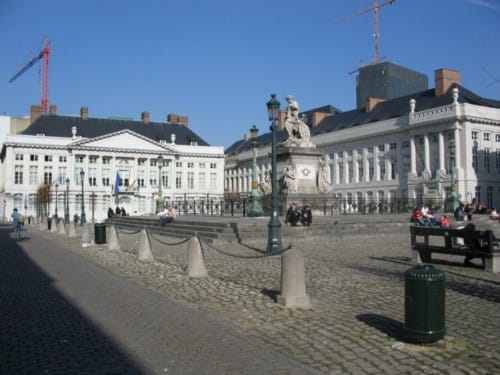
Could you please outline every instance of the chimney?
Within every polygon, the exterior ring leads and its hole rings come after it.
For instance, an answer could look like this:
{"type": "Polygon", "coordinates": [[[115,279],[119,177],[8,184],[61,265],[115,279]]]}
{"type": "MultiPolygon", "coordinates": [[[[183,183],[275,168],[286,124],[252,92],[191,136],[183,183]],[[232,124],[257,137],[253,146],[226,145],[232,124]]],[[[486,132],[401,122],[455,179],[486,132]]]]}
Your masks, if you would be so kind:
{"type": "Polygon", "coordinates": [[[331,113],[319,112],[313,112],[312,114],[311,125],[312,127],[316,127],[323,119],[332,115],[331,113]]]}
{"type": "Polygon", "coordinates": [[[460,84],[461,76],[460,72],[453,70],[441,68],[442,69],[435,70],[435,96],[439,96],[444,95],[453,84],[456,83],[460,84]]]}
{"type": "Polygon", "coordinates": [[[148,111],[145,111],[141,113],[141,119],[144,124],[148,124],[150,120],[150,115],[148,111]]]}
{"type": "Polygon", "coordinates": [[[52,103],[49,107],[49,114],[52,115],[56,115],[57,110],[57,106],[53,104],[52,103]]]}
{"type": "Polygon", "coordinates": [[[80,113],[81,119],[86,120],[88,119],[88,107],[81,107],[80,113]]]}
{"type": "Polygon", "coordinates": [[[31,123],[35,122],[42,114],[43,113],[42,106],[40,105],[31,105],[31,123]]]}
{"type": "Polygon", "coordinates": [[[368,97],[366,101],[366,105],[365,110],[366,112],[370,112],[375,108],[378,103],[386,101],[385,100],[380,98],[376,98],[368,97]]]}
{"type": "Polygon", "coordinates": [[[187,127],[188,127],[188,116],[180,116],[179,114],[178,119],[178,123],[187,127]]]}
{"type": "Polygon", "coordinates": [[[178,115],[176,114],[168,114],[167,117],[167,122],[170,123],[178,123],[178,115]]]}
{"type": "Polygon", "coordinates": [[[280,110],[279,113],[278,123],[277,126],[277,130],[281,130],[285,129],[285,122],[286,112],[280,110]]]}

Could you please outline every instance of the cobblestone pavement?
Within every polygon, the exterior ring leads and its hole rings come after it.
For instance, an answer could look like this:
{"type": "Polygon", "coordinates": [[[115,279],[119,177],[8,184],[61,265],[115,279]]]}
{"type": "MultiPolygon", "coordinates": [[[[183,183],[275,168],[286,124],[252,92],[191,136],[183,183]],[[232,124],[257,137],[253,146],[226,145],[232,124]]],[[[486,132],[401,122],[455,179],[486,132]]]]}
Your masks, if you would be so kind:
{"type": "MultiPolygon", "coordinates": [[[[446,319],[447,333],[444,339],[429,345],[413,345],[404,342],[404,271],[412,267],[409,232],[367,236],[361,234],[309,241],[300,241],[300,226],[292,241],[294,247],[303,251],[305,256],[307,292],[311,298],[312,308],[307,310],[282,308],[274,302],[280,288],[280,256],[252,258],[265,248],[265,237],[243,244],[202,244],[209,277],[192,279],[185,276],[187,244],[175,239],[150,235],[152,249],[156,260],[147,264],[137,261],[138,235],[120,232],[121,251],[108,251],[106,245],[81,248],[79,239],[65,239],[53,233],[40,232],[44,238],[64,244],[68,250],[78,253],[116,274],[124,276],[150,289],[165,295],[188,307],[205,313],[246,336],[270,345],[278,352],[309,367],[311,371],[328,374],[496,374],[500,366],[500,322],[498,318],[500,298],[500,275],[486,272],[477,267],[462,267],[460,257],[441,256],[442,263],[435,265],[446,273],[446,319]]],[[[291,238],[283,238],[286,245],[291,238]]]]}

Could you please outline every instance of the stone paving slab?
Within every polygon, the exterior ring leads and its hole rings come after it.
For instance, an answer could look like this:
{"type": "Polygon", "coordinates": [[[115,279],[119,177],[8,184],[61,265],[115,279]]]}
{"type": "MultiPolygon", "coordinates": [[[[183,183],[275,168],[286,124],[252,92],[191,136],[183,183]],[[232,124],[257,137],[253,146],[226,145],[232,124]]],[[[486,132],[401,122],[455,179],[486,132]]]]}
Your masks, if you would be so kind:
{"type": "Polygon", "coordinates": [[[478,267],[462,267],[462,258],[442,255],[442,263],[435,265],[446,273],[446,317],[447,333],[444,339],[429,345],[412,345],[404,342],[404,272],[415,265],[410,258],[410,235],[403,233],[364,236],[354,234],[313,241],[301,241],[300,236],[282,239],[284,244],[290,242],[305,255],[307,292],[311,298],[312,308],[307,310],[286,309],[276,304],[275,299],[280,289],[280,257],[250,258],[259,256],[265,248],[266,238],[255,239],[243,244],[202,244],[209,276],[201,279],[190,279],[185,276],[187,244],[176,239],[157,237],[151,239],[152,250],[157,260],[151,263],[137,262],[138,235],[121,234],[122,251],[108,251],[105,245],[82,248],[78,239],[64,239],[53,233],[41,232],[45,239],[64,243],[70,251],[77,252],[112,272],[124,276],[196,310],[201,311],[236,329],[242,334],[269,344],[282,354],[300,362],[321,373],[330,374],[495,374],[500,366],[500,321],[498,317],[500,298],[500,275],[486,272],[478,267]]]}

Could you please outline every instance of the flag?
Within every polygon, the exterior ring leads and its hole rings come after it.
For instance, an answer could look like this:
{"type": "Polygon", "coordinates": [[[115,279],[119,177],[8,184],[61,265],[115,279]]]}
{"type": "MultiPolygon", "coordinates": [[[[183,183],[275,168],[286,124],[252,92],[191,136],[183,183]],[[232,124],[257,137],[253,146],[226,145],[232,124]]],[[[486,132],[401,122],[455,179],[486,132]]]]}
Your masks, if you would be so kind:
{"type": "Polygon", "coordinates": [[[117,173],[115,183],[114,191],[115,195],[118,195],[119,191],[119,187],[121,180],[121,178],[118,171],[117,173]]]}

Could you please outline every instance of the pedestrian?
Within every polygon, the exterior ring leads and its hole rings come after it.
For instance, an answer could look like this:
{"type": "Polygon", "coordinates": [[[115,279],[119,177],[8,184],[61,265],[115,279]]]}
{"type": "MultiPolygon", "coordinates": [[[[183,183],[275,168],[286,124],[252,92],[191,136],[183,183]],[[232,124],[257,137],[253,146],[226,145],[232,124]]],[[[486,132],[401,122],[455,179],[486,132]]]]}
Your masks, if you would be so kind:
{"type": "Polygon", "coordinates": [[[108,217],[108,219],[110,219],[114,216],[114,212],[112,208],[110,207],[109,207],[107,215],[108,217]]]}
{"type": "Polygon", "coordinates": [[[126,216],[126,212],[124,207],[122,205],[121,210],[121,216],[126,216]]]}
{"type": "Polygon", "coordinates": [[[21,231],[20,224],[19,218],[20,220],[20,215],[18,212],[17,208],[14,208],[13,212],[11,215],[13,226],[13,232],[14,238],[19,239],[20,239],[21,236],[20,229],[21,231]]]}
{"type": "Polygon", "coordinates": [[[121,216],[121,210],[119,206],[116,206],[115,212],[116,216],[121,216]]]}
{"type": "Polygon", "coordinates": [[[307,205],[305,205],[302,210],[300,220],[303,226],[310,226],[310,225],[312,222],[312,213],[310,207],[307,205]]]}

